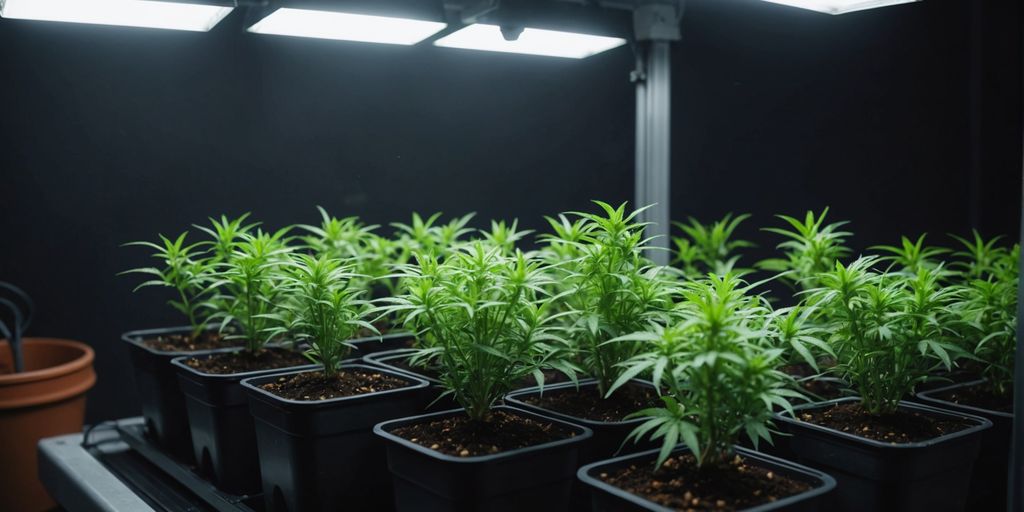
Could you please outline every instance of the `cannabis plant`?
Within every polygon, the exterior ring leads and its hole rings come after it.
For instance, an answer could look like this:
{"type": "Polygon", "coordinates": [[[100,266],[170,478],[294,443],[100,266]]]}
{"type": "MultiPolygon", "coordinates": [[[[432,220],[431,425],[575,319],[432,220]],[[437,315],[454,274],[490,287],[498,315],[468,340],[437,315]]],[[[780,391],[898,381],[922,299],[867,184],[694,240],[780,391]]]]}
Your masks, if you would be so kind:
{"type": "Polygon", "coordinates": [[[819,287],[809,291],[807,300],[816,310],[829,335],[827,339],[835,354],[836,364],[831,370],[854,387],[860,395],[863,408],[871,414],[886,414],[895,412],[901,399],[911,393],[917,384],[928,380],[933,371],[941,368],[950,369],[954,358],[963,353],[950,339],[951,333],[942,319],[948,317],[950,305],[956,298],[956,288],[941,285],[942,268],[919,268],[915,274],[889,273],[874,269],[879,261],[877,256],[860,257],[848,265],[837,262],[832,270],[817,275],[819,287]]]}
{"type": "Polygon", "coordinates": [[[646,348],[620,365],[625,370],[610,391],[624,384],[633,376],[650,373],[656,389],[661,391],[664,406],[644,409],[629,417],[647,419],[631,432],[626,439],[636,442],[647,436],[662,443],[655,467],[661,466],[680,441],[690,449],[700,467],[721,465],[731,459],[733,447],[744,434],[756,447],[760,441],[771,441],[771,418],[774,407],[792,413],[791,399],[803,397],[793,389],[793,379],[778,369],[784,363],[782,350],[776,347],[780,334],[773,326],[771,310],[767,302],[751,291],[751,287],[734,275],[727,273],[685,283],[681,300],[675,308],[673,321],[666,326],[654,325],[648,330],[620,337],[612,342],[643,341],[646,348]]]}
{"type": "Polygon", "coordinates": [[[897,246],[891,246],[881,245],[870,248],[885,254],[879,260],[893,263],[901,272],[915,274],[921,269],[934,269],[943,263],[939,258],[950,251],[948,249],[937,247],[930,247],[923,244],[927,235],[923,234],[914,241],[905,236],[901,237],[901,244],[897,246]]]}
{"type": "Polygon", "coordinates": [[[324,254],[317,256],[292,253],[280,263],[280,278],[278,284],[282,289],[282,313],[270,313],[265,317],[278,321],[278,325],[267,331],[269,335],[289,335],[294,342],[307,342],[310,348],[305,353],[310,359],[323,365],[324,374],[329,377],[336,375],[339,366],[351,351],[352,346],[348,343],[362,327],[376,333],[375,328],[364,320],[369,311],[369,303],[360,297],[366,292],[353,283],[361,276],[354,273],[355,263],[332,258],[324,254]]]}
{"type": "Polygon", "coordinates": [[[332,259],[340,259],[355,263],[356,282],[352,285],[372,293],[373,284],[380,283],[390,290],[394,284],[386,277],[390,272],[390,265],[395,262],[397,246],[391,241],[372,233],[379,226],[363,224],[357,217],[338,218],[331,216],[324,208],[317,206],[322,222],[318,225],[301,225],[297,227],[310,234],[300,237],[303,244],[315,254],[332,259]]]}
{"type": "Polygon", "coordinates": [[[852,234],[840,229],[847,222],[824,223],[829,209],[825,208],[820,215],[815,215],[813,211],[808,211],[803,220],[783,215],[777,215],[793,229],[777,228],[764,228],[764,230],[783,236],[785,240],[776,247],[784,252],[784,257],[764,260],[758,264],[761,269],[783,273],[779,277],[795,287],[808,289],[817,287],[817,275],[832,269],[837,261],[847,256],[850,251],[844,244],[846,239],[852,234]]]}
{"type": "Polygon", "coordinates": [[[949,235],[961,244],[962,249],[952,255],[957,259],[951,265],[959,274],[964,282],[968,282],[977,279],[984,279],[998,272],[997,265],[1006,261],[1008,251],[1006,247],[999,245],[1001,238],[1000,236],[985,240],[976,230],[972,230],[972,238],[968,239],[953,235],[949,235]]]}
{"type": "Polygon", "coordinates": [[[518,230],[518,219],[514,219],[510,224],[503,221],[491,220],[491,227],[489,231],[481,230],[480,234],[487,243],[502,250],[506,254],[513,254],[517,248],[517,244],[533,231],[531,230],[518,230]]]}
{"type": "Polygon", "coordinates": [[[475,214],[471,213],[454,219],[445,224],[437,223],[443,213],[438,212],[424,219],[418,214],[413,212],[411,224],[395,223],[390,224],[396,231],[396,239],[398,243],[405,247],[409,255],[414,253],[429,254],[444,257],[452,251],[461,238],[473,232],[473,229],[466,227],[475,214]]]}
{"type": "Polygon", "coordinates": [[[601,214],[573,212],[581,222],[560,224],[569,228],[547,238],[550,251],[564,251],[569,247],[577,256],[562,262],[553,269],[560,289],[558,310],[565,313],[565,322],[569,329],[568,337],[579,364],[588,375],[596,379],[600,394],[605,395],[624,370],[619,364],[638,352],[642,345],[641,340],[626,340],[616,343],[607,343],[611,339],[646,329],[652,323],[662,319],[670,306],[671,285],[660,267],[651,264],[644,256],[643,224],[634,220],[640,211],[627,212],[625,203],[616,208],[604,202],[594,201],[602,210],[601,214]]]}
{"type": "Polygon", "coordinates": [[[687,223],[676,222],[672,223],[683,232],[683,236],[672,237],[675,250],[672,264],[683,271],[684,275],[690,278],[700,278],[710,272],[721,275],[730,272],[742,275],[743,270],[735,268],[740,256],[736,251],[754,246],[751,242],[733,239],[734,232],[743,221],[750,217],[749,213],[734,217],[730,214],[708,226],[691,217],[687,223]]]}
{"type": "Polygon", "coordinates": [[[366,241],[377,227],[364,225],[356,216],[341,218],[337,218],[330,215],[324,208],[317,205],[317,209],[321,216],[321,223],[317,225],[301,225],[297,226],[310,234],[300,237],[302,242],[316,254],[338,259],[353,259],[361,257],[366,241]]]}
{"type": "Polygon", "coordinates": [[[540,235],[540,240],[543,244],[540,250],[541,257],[551,265],[558,265],[575,260],[583,256],[581,249],[584,238],[595,225],[583,217],[571,220],[564,214],[559,214],[557,218],[544,216],[551,228],[552,232],[540,235]]]}
{"type": "Polygon", "coordinates": [[[544,380],[542,370],[552,368],[571,373],[571,369],[559,356],[558,346],[564,343],[554,317],[548,313],[552,298],[546,295],[546,287],[550,279],[539,261],[518,251],[508,256],[499,248],[477,242],[459,248],[442,261],[432,254],[416,254],[417,263],[404,266],[403,272],[408,288],[403,295],[383,300],[389,304],[383,311],[401,313],[407,326],[420,333],[422,344],[413,360],[428,360],[439,369],[440,379],[450,395],[464,408],[472,420],[484,420],[493,405],[514,388],[521,378],[532,375],[541,386],[544,380]]]}
{"type": "Polygon", "coordinates": [[[167,303],[187,318],[191,328],[190,339],[194,340],[207,328],[209,317],[207,310],[213,264],[202,243],[186,244],[187,231],[172,240],[160,234],[160,244],[146,241],[132,242],[125,245],[146,247],[155,251],[152,256],[161,262],[161,267],[147,267],[128,270],[122,274],[135,273],[154,277],[136,287],[135,290],[147,287],[156,286],[174,288],[178,297],[167,303]]]}
{"type": "Polygon", "coordinates": [[[957,334],[962,345],[980,363],[981,374],[986,380],[986,386],[993,395],[1005,397],[1011,394],[1013,386],[1017,320],[1017,310],[1020,246],[1016,246],[989,261],[985,277],[976,278],[958,286],[959,298],[953,309],[957,334]]]}
{"type": "Polygon", "coordinates": [[[238,327],[237,332],[228,333],[224,338],[243,340],[249,352],[259,352],[278,332],[275,317],[276,310],[282,292],[280,267],[286,254],[291,250],[286,243],[285,237],[289,227],[272,233],[265,232],[259,229],[253,234],[243,233],[227,260],[216,265],[215,282],[210,285],[218,291],[214,300],[219,310],[210,317],[221,321],[222,329],[230,324],[238,327]]]}
{"type": "Polygon", "coordinates": [[[225,215],[221,215],[220,219],[209,218],[210,226],[193,225],[198,229],[209,235],[210,239],[204,243],[209,245],[212,251],[211,259],[215,263],[225,262],[231,258],[237,245],[241,240],[243,236],[248,234],[260,224],[258,223],[245,223],[250,214],[246,213],[232,220],[225,215]]]}

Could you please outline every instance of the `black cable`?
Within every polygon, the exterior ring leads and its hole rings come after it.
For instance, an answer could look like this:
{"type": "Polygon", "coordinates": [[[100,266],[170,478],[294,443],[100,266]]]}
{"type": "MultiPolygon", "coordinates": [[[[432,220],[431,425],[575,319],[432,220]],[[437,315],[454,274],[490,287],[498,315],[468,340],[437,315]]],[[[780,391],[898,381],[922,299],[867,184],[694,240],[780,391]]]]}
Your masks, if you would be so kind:
{"type": "Polygon", "coordinates": [[[116,427],[116,421],[110,420],[100,422],[90,425],[84,429],[81,445],[82,447],[88,449],[101,443],[90,443],[89,440],[90,436],[95,429],[100,428],[109,428],[116,427]]]}

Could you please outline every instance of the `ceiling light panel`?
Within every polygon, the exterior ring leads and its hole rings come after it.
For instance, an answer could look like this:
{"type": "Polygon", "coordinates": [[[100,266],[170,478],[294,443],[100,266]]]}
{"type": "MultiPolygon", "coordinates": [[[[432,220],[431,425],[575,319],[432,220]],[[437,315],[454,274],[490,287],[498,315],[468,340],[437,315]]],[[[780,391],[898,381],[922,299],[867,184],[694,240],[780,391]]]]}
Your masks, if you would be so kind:
{"type": "Polygon", "coordinates": [[[249,32],[257,33],[377,43],[404,45],[413,45],[435,34],[447,25],[439,22],[328,11],[285,8],[279,8],[249,28],[249,32]]]}
{"type": "Polygon", "coordinates": [[[223,6],[143,0],[0,0],[0,17],[14,19],[22,19],[168,29],[206,32],[218,24],[233,8],[223,6]]]}
{"type": "Polygon", "coordinates": [[[505,39],[498,25],[474,24],[437,40],[434,44],[441,47],[456,48],[580,59],[606,51],[626,43],[625,39],[577,33],[529,28],[525,28],[516,40],[510,41],[505,39]]]}
{"type": "Polygon", "coordinates": [[[791,6],[836,15],[845,13],[895,5],[916,2],[921,0],[763,0],[773,3],[791,6]]]}

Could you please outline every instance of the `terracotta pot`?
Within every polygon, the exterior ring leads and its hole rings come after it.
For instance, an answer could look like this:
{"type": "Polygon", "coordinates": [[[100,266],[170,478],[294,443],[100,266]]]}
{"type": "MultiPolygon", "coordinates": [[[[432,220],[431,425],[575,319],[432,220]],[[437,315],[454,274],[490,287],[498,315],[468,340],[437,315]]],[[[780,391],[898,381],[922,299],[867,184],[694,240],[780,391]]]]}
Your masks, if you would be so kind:
{"type": "Polygon", "coordinates": [[[94,351],[81,342],[49,338],[24,338],[22,343],[26,372],[14,374],[10,349],[6,340],[0,340],[0,510],[21,511],[39,511],[53,508],[55,504],[46,493],[37,476],[36,444],[43,438],[80,431],[84,420],[85,394],[94,384],[95,376],[92,366],[94,351]]]}

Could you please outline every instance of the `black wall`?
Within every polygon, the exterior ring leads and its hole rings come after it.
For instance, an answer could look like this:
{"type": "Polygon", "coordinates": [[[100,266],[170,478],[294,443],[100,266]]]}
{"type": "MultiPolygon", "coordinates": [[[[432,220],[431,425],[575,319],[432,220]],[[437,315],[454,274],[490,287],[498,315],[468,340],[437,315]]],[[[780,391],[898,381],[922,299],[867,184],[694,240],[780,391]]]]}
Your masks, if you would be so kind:
{"type": "MultiPolygon", "coordinates": [[[[628,46],[580,61],[419,47],[395,47],[245,34],[237,12],[208,34],[0,20],[0,279],[18,282],[35,297],[40,309],[32,334],[78,338],[96,347],[99,382],[90,399],[90,420],[126,416],[138,410],[127,359],[116,338],[124,330],[180,323],[156,291],[130,293],[135,280],[114,274],[147,261],[144,251],[118,247],[123,242],[178,232],[210,215],[248,211],[273,226],[316,220],[313,205],[321,204],[337,215],[358,214],[374,224],[407,219],[412,211],[478,212],[480,219],[519,217],[527,227],[542,228],[541,214],[584,208],[591,197],[620,202],[632,198],[634,100],[628,73],[634,59],[628,46]]],[[[901,234],[962,232],[974,224],[989,233],[1016,233],[1020,196],[1020,31],[1017,5],[974,7],[968,2],[931,0],[918,4],[832,17],[750,0],[691,0],[683,24],[684,40],[674,47],[673,215],[709,218],[732,211],[756,214],[744,234],[767,248],[775,242],[757,231],[774,214],[832,205],[835,218],[851,219],[860,246],[893,241],[901,234]]]]}

